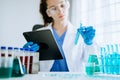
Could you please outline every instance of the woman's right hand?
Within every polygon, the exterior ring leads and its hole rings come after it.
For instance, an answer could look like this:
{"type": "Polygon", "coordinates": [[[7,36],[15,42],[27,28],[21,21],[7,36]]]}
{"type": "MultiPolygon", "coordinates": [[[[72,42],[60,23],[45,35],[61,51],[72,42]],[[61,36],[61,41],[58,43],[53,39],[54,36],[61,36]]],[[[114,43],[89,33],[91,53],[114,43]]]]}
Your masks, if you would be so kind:
{"type": "Polygon", "coordinates": [[[36,52],[37,51],[39,50],[40,46],[38,44],[31,42],[27,42],[23,47],[23,48],[31,50],[36,52]]]}

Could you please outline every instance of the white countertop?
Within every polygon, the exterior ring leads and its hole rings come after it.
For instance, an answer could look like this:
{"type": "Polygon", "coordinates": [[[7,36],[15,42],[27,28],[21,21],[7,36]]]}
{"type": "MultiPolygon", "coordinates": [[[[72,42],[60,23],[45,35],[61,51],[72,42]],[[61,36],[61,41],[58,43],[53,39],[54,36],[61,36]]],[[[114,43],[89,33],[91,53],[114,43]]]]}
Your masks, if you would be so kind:
{"type": "Polygon", "coordinates": [[[85,75],[78,73],[80,72],[40,72],[37,74],[26,74],[26,75],[22,77],[12,78],[14,77],[7,79],[0,79],[1,80],[120,80],[120,75],[109,75],[103,74],[105,75],[101,74],[96,74],[92,76],[88,76],[84,74],[85,75]]]}

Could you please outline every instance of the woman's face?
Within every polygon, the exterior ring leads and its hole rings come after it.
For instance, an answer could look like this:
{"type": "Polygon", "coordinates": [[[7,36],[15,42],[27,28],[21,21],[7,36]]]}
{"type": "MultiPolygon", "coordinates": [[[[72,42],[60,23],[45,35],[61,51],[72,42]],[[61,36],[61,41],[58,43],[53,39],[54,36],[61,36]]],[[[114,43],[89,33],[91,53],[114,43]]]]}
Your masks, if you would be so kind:
{"type": "Polygon", "coordinates": [[[57,22],[61,21],[66,20],[68,15],[68,5],[66,1],[67,0],[47,0],[47,10],[46,11],[49,17],[52,17],[54,21],[59,21],[57,22]]]}

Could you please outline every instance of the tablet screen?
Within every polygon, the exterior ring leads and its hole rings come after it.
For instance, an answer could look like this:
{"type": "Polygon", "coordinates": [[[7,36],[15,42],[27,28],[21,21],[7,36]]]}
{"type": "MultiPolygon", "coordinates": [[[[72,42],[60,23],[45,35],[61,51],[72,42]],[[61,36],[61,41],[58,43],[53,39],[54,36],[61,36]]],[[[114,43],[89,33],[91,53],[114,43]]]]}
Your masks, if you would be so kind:
{"type": "Polygon", "coordinates": [[[62,54],[61,56],[61,52],[57,43],[52,34],[51,30],[48,29],[46,30],[33,31],[25,32],[23,34],[26,40],[29,42],[31,41],[38,44],[40,47],[40,49],[38,50],[40,54],[39,55],[39,60],[52,60],[59,59],[63,59],[62,54]]]}

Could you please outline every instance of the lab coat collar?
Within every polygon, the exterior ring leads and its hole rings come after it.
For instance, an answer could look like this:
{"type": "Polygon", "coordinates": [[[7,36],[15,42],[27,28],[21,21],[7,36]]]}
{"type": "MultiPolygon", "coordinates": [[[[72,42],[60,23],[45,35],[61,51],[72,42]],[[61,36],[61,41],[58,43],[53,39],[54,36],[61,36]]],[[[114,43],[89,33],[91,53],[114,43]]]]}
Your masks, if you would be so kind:
{"type": "MultiPolygon", "coordinates": [[[[68,20],[67,31],[69,33],[70,33],[77,32],[72,30],[76,30],[77,27],[74,27],[68,20]]],[[[51,25],[54,23],[51,23],[46,27],[49,28],[51,31],[53,26],[51,25]]]]}

